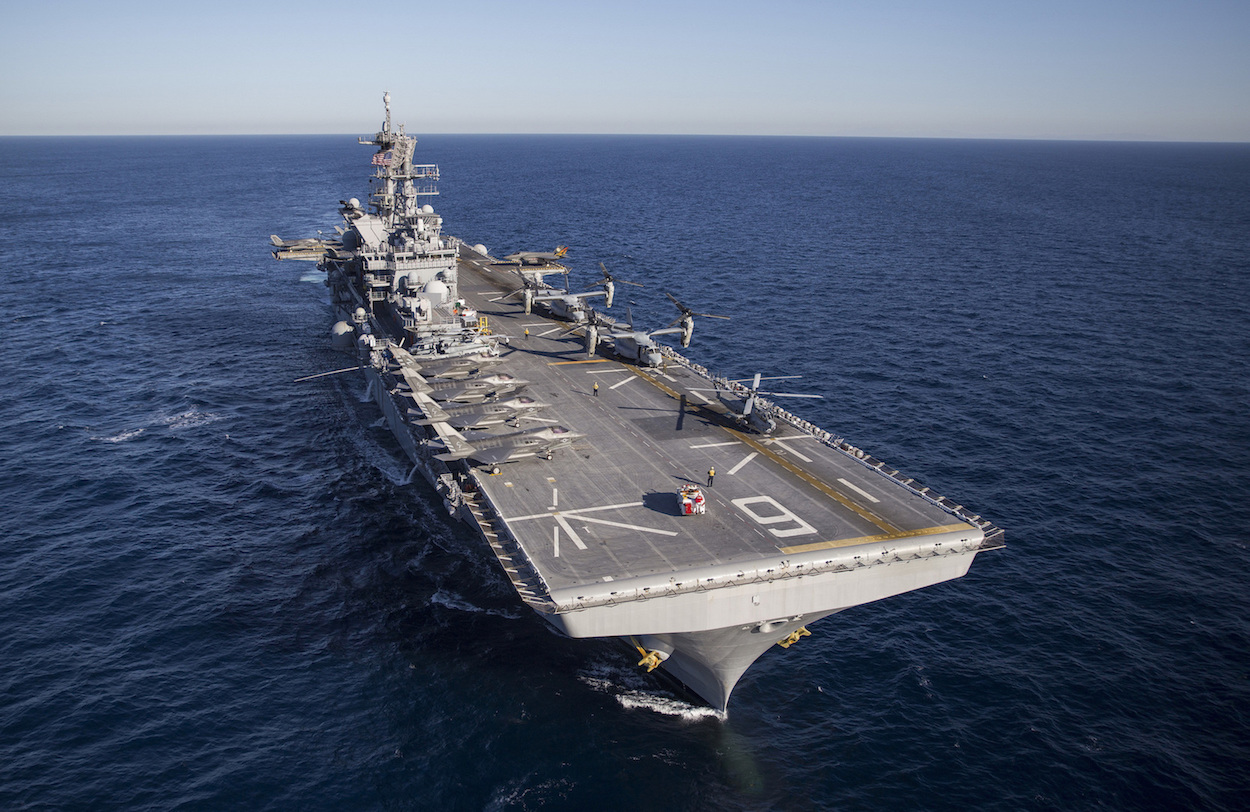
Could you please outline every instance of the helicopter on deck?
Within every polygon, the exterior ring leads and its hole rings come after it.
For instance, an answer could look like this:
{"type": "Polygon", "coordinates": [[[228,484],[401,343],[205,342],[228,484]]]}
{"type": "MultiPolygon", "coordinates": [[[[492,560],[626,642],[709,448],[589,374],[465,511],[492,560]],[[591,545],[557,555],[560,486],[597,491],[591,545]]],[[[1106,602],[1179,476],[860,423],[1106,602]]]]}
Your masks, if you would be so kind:
{"type": "Polygon", "coordinates": [[[716,393],[719,399],[732,413],[739,424],[762,434],[771,434],[777,429],[776,422],[770,414],[773,406],[757,396],[768,395],[773,397],[812,398],[823,398],[823,395],[765,391],[758,389],[762,380],[796,379],[802,376],[773,376],[766,378],[757,372],[752,379],[725,380],[716,378],[716,393]],[[748,380],[752,381],[750,387],[743,386],[748,380]]]}

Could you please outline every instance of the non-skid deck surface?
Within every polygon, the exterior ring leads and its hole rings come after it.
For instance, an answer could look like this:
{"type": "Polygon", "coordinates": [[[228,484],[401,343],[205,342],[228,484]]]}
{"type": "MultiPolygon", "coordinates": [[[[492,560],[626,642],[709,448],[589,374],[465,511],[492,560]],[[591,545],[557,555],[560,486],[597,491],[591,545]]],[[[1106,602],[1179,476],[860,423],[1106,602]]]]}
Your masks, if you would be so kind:
{"type": "Polygon", "coordinates": [[[587,361],[580,332],[567,332],[571,324],[523,312],[518,297],[506,298],[496,283],[507,278],[484,261],[461,258],[460,293],[488,319],[492,332],[512,337],[499,369],[531,382],[524,393],[551,405],[521,427],[557,424],[587,436],[556,452],[553,460],[531,458],[501,465],[499,474],[480,477],[484,488],[551,589],[660,573],[684,573],[724,564],[738,565],[783,554],[935,533],[970,526],[846,455],[786,426],[770,437],[743,432],[721,416],[723,409],[703,378],[674,363],[663,369],[638,368],[601,354],[587,361]],[[705,516],[680,516],[677,491],[689,481],[706,487],[708,470],[715,467],[714,485],[703,488],[709,504],[705,516]]]}

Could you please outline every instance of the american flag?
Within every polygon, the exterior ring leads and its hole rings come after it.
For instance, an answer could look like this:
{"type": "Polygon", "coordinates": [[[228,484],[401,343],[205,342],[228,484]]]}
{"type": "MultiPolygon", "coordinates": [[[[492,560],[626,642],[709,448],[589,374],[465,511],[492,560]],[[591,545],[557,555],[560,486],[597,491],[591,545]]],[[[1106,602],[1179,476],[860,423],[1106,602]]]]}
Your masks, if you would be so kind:
{"type": "Polygon", "coordinates": [[[376,166],[389,167],[391,163],[391,154],[388,150],[387,152],[380,152],[374,155],[372,159],[372,164],[376,166]]]}

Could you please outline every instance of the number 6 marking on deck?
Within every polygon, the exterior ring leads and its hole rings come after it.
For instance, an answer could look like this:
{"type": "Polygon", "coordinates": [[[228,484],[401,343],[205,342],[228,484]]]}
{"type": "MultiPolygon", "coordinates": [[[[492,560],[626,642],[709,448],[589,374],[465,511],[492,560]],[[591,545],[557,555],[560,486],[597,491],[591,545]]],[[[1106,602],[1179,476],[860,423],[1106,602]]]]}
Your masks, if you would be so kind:
{"type": "Polygon", "coordinates": [[[793,522],[799,526],[781,530],[768,527],[770,533],[779,538],[784,538],[817,533],[816,529],[798,517],[771,497],[762,495],[731,500],[733,504],[757,523],[761,525],[768,525],[783,522],[793,522]],[[749,506],[764,502],[779,512],[772,515],[761,515],[749,506]]]}

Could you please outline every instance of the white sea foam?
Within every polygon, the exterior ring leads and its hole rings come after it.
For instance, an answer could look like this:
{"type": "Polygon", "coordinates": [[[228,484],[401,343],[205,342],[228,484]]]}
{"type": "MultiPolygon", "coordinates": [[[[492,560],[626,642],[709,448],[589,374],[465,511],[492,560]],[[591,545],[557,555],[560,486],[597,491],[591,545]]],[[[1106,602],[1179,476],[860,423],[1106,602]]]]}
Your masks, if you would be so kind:
{"type": "Polygon", "coordinates": [[[692,705],[683,701],[656,694],[649,694],[644,692],[629,691],[616,695],[617,701],[626,709],[642,708],[661,714],[678,717],[688,721],[697,721],[710,718],[721,720],[726,719],[726,714],[710,707],[692,705]]]}
{"type": "Polygon", "coordinates": [[[640,673],[620,669],[610,665],[599,664],[591,666],[577,677],[581,682],[596,691],[611,695],[623,707],[630,710],[643,709],[693,722],[711,718],[723,720],[727,715],[710,707],[693,705],[670,695],[641,687],[648,679],[640,673]]]}
{"type": "Polygon", "coordinates": [[[512,620],[520,619],[520,614],[509,611],[478,606],[469,602],[460,595],[448,592],[440,588],[430,597],[430,602],[451,609],[478,614],[486,614],[512,620]]]}
{"type": "Polygon", "coordinates": [[[221,415],[209,412],[201,412],[194,407],[175,415],[163,418],[159,421],[172,430],[195,427],[212,423],[222,419],[221,415]]]}
{"type": "Polygon", "coordinates": [[[475,613],[485,613],[489,610],[471,604],[458,594],[450,593],[440,588],[430,598],[429,602],[460,611],[475,613]]]}
{"type": "Polygon", "coordinates": [[[124,431],[112,436],[106,437],[95,437],[92,438],[103,442],[114,443],[120,443],[128,441],[144,433],[145,428],[138,428],[124,431]]]}

